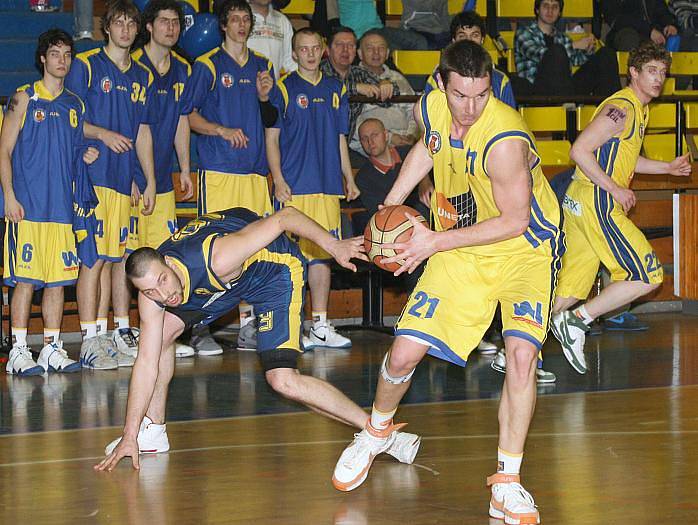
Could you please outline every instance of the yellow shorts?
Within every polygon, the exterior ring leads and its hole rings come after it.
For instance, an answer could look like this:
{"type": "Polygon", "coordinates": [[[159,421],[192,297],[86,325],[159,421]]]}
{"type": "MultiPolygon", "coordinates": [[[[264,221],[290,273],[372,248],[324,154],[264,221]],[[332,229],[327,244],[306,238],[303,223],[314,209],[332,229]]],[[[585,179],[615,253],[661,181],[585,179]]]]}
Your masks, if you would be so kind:
{"type": "Polygon", "coordinates": [[[560,297],[572,297],[584,300],[588,295],[595,280],[601,262],[609,271],[612,281],[640,281],[653,284],[661,283],[663,279],[663,270],[654,250],[644,235],[625,214],[620,206],[616,204],[607,192],[594,185],[574,180],[569,187],[563,203],[564,219],[564,230],[566,237],[567,251],[563,257],[557,293],[560,297]]]}
{"type": "Polygon", "coordinates": [[[198,170],[198,179],[197,211],[199,215],[220,211],[235,207],[244,207],[263,217],[272,214],[273,210],[266,176],[257,174],[241,175],[211,171],[198,170]]]}
{"type": "Polygon", "coordinates": [[[124,256],[127,245],[131,211],[130,196],[121,194],[109,188],[94,186],[99,202],[95,210],[95,216],[97,220],[96,243],[98,258],[111,262],[120,262],[124,256]]]}
{"type": "Polygon", "coordinates": [[[13,287],[16,283],[32,283],[36,288],[72,285],[77,281],[79,265],[76,248],[76,240],[70,224],[35,222],[24,220],[17,224],[7,221],[6,226],[4,261],[4,283],[13,287]]]}
{"type": "Polygon", "coordinates": [[[126,252],[130,253],[140,247],[147,247],[156,248],[171,236],[177,229],[175,194],[173,191],[156,195],[155,209],[151,215],[143,215],[142,199],[138,206],[132,206],[129,227],[129,234],[126,252]]]}
{"type": "Polygon", "coordinates": [[[551,306],[560,258],[540,253],[523,254],[512,257],[508,255],[489,257],[447,251],[434,254],[429,260],[424,271],[403,310],[395,330],[396,336],[411,336],[431,345],[429,354],[464,367],[469,354],[479,343],[492,321],[498,301],[501,305],[504,337],[517,337],[532,343],[540,350],[546,337],[551,306]]]}
{"type": "MultiPolygon", "coordinates": [[[[295,208],[314,220],[330,233],[334,238],[341,239],[341,224],[340,197],[336,195],[314,194],[306,195],[293,195],[291,200],[280,205],[276,202],[276,207],[282,207],[287,206],[295,208]]],[[[298,245],[309,264],[320,263],[331,259],[333,257],[309,239],[291,237],[298,245]]]]}

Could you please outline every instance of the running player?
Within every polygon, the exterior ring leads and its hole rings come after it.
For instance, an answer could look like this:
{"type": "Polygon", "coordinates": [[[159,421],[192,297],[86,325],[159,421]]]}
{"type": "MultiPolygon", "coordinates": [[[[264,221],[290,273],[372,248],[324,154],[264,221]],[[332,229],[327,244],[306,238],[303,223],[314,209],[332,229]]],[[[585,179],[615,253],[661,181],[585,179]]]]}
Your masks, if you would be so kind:
{"type": "MultiPolygon", "coordinates": [[[[275,207],[293,206],[315,220],[338,239],[341,231],[340,198],[344,196],[343,175],[346,186],[347,201],[355,199],[360,193],[354,181],[350,163],[346,136],[349,129],[349,108],[345,85],[336,79],[323,76],[319,68],[324,46],[320,34],[310,28],[302,28],[294,34],[292,42],[294,60],[298,61],[298,70],[282,78],[278,83],[275,102],[280,114],[276,127],[267,129],[267,151],[274,184],[275,207]]],[[[308,280],[311,296],[313,324],[308,338],[303,339],[306,350],[318,346],[340,348],[351,347],[351,340],[337,333],[327,318],[327,311],[330,288],[330,255],[310,240],[301,238],[299,245],[309,263],[308,280]]]]}
{"type": "Polygon", "coordinates": [[[563,259],[551,328],[573,368],[583,375],[587,370],[584,348],[585,335],[594,319],[651,292],[660,286],[663,280],[663,270],[654,250],[644,235],[626,215],[635,203],[635,196],[630,187],[634,173],[665,174],[688,176],[692,172],[688,154],[669,162],[652,161],[640,155],[644,133],[648,120],[648,103],[660,94],[671,63],[671,55],[661,46],[648,41],[630,52],[628,63],[628,87],[610,96],[597,108],[591,121],[574,143],[569,156],[578,165],[563,202],[564,226],[568,250],[563,259]],[[578,302],[587,298],[598,271],[600,262],[609,270],[613,282],[604,288],[599,295],[573,310],[568,309],[578,302]]]}
{"type": "MultiPolygon", "coordinates": [[[[269,170],[265,154],[264,129],[260,105],[269,100],[269,92],[274,84],[273,66],[267,58],[249,49],[247,45],[254,19],[250,5],[244,0],[225,0],[216,10],[224,40],[221,46],[199,57],[194,64],[191,77],[185,88],[183,96],[185,112],[191,112],[189,119],[192,130],[201,135],[196,139],[199,160],[197,213],[202,214],[240,206],[249,209],[262,216],[272,212],[267,176],[269,170]]],[[[254,349],[255,341],[253,309],[246,305],[241,307],[239,346],[254,349]]],[[[192,344],[202,354],[213,355],[223,350],[211,337],[208,328],[193,333],[192,344]]]]}
{"type": "Polygon", "coordinates": [[[151,214],[155,203],[156,186],[154,177],[152,137],[149,125],[148,102],[152,97],[153,74],[130,56],[130,49],[136,37],[140,16],[137,8],[129,0],[117,0],[107,5],[107,10],[101,21],[107,45],[79,54],[66,80],[66,86],[80,96],[86,103],[85,137],[96,140],[100,155],[98,160],[90,166],[90,177],[94,184],[99,203],[95,211],[98,224],[96,239],[98,260],[92,267],[82,264],[77,287],[78,307],[83,337],[81,356],[83,366],[96,369],[112,369],[118,366],[133,366],[134,357],[115,349],[111,338],[106,332],[107,315],[112,298],[114,305],[114,317],[117,328],[128,327],[131,295],[126,283],[123,260],[129,229],[131,195],[135,188],[134,179],[136,165],[140,162],[146,182],[143,198],[144,214],[151,214]],[[100,280],[104,274],[104,284],[109,282],[107,272],[111,273],[111,298],[109,286],[102,286],[100,294],[100,280]]]}
{"type": "MultiPolygon", "coordinates": [[[[142,322],[139,355],[132,374],[123,436],[108,445],[105,459],[94,468],[101,470],[112,470],[123,456],[131,456],[135,469],[139,467],[138,452],[161,452],[170,449],[164,422],[168,386],[174,371],[173,341],[185,328],[200,323],[208,324],[233,309],[242,299],[256,307],[259,315],[258,352],[267,382],[283,396],[301,403],[322,414],[359,428],[366,423],[366,413],[330,384],[311,376],[301,375],[297,369],[297,359],[301,352],[300,342],[305,280],[305,261],[297,245],[283,234],[287,232],[315,241],[345,268],[355,271],[351,258],[366,260],[361,237],[338,241],[316,223],[291,207],[262,219],[247,209],[236,208],[201,216],[185,226],[157,249],[141,248],[130,254],[127,263],[127,274],[139,292],[139,311],[142,322]]],[[[390,453],[403,462],[411,463],[419,447],[419,436],[402,433],[390,453]]]]}
{"type": "MultiPolygon", "coordinates": [[[[74,372],[80,369],[80,363],[69,358],[59,337],[64,304],[64,286],[75,284],[78,274],[78,261],[75,236],[72,229],[73,209],[73,187],[76,151],[83,141],[83,121],[84,105],[77,95],[64,88],[64,80],[70,69],[74,51],[72,37],[62,30],[52,29],[40,35],[36,52],[36,64],[42,76],[41,80],[22,87],[10,99],[0,141],[0,177],[4,194],[6,219],[4,278],[7,285],[14,287],[11,302],[11,321],[13,342],[6,368],[9,374],[32,375],[48,372],[74,372]],[[35,363],[27,343],[27,332],[33,291],[43,288],[42,313],[44,325],[44,345],[35,363]]],[[[82,156],[88,165],[96,160],[99,151],[90,147],[82,156]]]]}
{"type": "MultiPolygon", "coordinates": [[[[142,13],[145,41],[145,45],[132,53],[132,58],[148,68],[154,75],[154,98],[151,102],[154,113],[154,122],[152,127],[154,167],[157,194],[155,207],[152,214],[145,216],[140,205],[132,206],[127,254],[142,246],[157,247],[175,232],[177,223],[174,187],[172,177],[174,148],[180,167],[179,182],[183,200],[191,198],[193,191],[190,169],[190,131],[188,118],[183,112],[181,96],[191,70],[188,62],[172,50],[178,39],[184,23],[184,15],[180,4],[174,0],[151,0],[142,13]]],[[[116,328],[113,333],[114,344],[120,350],[132,354],[137,352],[138,330],[133,327],[116,328]]],[[[146,181],[141,167],[137,164],[135,177],[140,190],[144,189],[146,181]]],[[[193,355],[193,349],[184,345],[177,345],[178,356],[193,355]]]]}
{"type": "Polygon", "coordinates": [[[465,40],[451,44],[443,51],[439,66],[440,88],[422,97],[415,107],[416,118],[424,130],[423,140],[414,145],[392,189],[385,200],[385,205],[401,204],[418,183],[433,167],[435,180],[432,211],[436,219],[436,232],[413,220],[414,230],[410,241],[389,246],[404,251],[386,261],[405,261],[396,274],[414,270],[422,260],[430,259],[396,326],[396,338],[382,364],[371,417],[365,428],[339,458],[332,481],[339,490],[352,490],[364,481],[374,457],[391,444],[396,427],[391,420],[417,366],[426,353],[462,366],[490,323],[498,302],[501,306],[508,363],[499,411],[499,444],[497,473],[487,479],[491,487],[490,516],[514,523],[539,523],[539,516],[532,498],[520,484],[519,473],[526,435],[534,410],[536,395],[535,371],[538,351],[543,344],[563,245],[559,228],[560,216],[557,201],[543,174],[534,141],[520,114],[491,95],[490,78],[492,65],[490,55],[478,44],[465,40]]]}

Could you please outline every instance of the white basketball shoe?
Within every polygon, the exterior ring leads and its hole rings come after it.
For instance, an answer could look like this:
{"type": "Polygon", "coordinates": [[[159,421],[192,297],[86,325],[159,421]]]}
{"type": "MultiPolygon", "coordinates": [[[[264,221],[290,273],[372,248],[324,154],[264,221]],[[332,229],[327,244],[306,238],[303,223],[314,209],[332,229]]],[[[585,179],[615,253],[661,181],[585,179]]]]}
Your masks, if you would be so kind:
{"type": "MultiPolygon", "coordinates": [[[[168,451],[170,447],[168,437],[166,431],[166,424],[158,425],[153,423],[146,415],[141,423],[137,437],[137,441],[140,454],[148,454],[159,453],[168,451]]],[[[107,445],[105,449],[105,455],[110,455],[121,440],[121,436],[107,445]]]]}

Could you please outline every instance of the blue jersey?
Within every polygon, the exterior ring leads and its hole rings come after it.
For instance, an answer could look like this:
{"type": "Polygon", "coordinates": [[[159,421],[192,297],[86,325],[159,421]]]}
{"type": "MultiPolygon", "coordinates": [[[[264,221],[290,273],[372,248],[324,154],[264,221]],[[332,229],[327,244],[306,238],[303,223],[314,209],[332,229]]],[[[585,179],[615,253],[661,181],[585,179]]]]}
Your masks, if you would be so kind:
{"type": "Polygon", "coordinates": [[[164,256],[169,257],[185,276],[182,304],[175,308],[167,308],[176,315],[186,317],[188,312],[202,312],[214,317],[221,315],[243,300],[251,304],[259,302],[256,291],[266,288],[269,282],[287,276],[287,267],[284,263],[290,256],[299,260],[304,260],[297,245],[285,235],[280,235],[266,247],[249,258],[243,265],[241,274],[231,282],[222,282],[211,268],[211,256],[214,243],[217,238],[235,232],[260,219],[258,215],[244,208],[233,208],[224,211],[202,215],[191,221],[160,246],[157,250],[164,256]],[[221,305],[225,306],[222,312],[221,305]]]}
{"type": "MultiPolygon", "coordinates": [[[[508,78],[504,73],[493,67],[491,82],[491,88],[495,97],[515,109],[517,109],[517,105],[514,96],[511,84],[508,78]]],[[[438,70],[436,70],[428,79],[424,89],[424,93],[427,94],[431,91],[438,88],[437,78],[438,70]]]]}
{"type": "Polygon", "coordinates": [[[124,153],[114,153],[100,141],[95,141],[100,157],[89,167],[89,174],[94,186],[110,188],[124,195],[131,195],[131,187],[137,163],[135,144],[140,124],[150,124],[149,101],[152,97],[153,74],[148,69],[133,59],[129,67],[124,72],[110,59],[103,47],[78,54],[73,62],[65,82],[66,87],[78,95],[85,102],[86,108],[85,120],[89,123],[121,134],[133,141],[135,147],[124,153]]]}
{"type": "Polygon", "coordinates": [[[296,71],[280,79],[278,83],[279,89],[272,100],[281,113],[276,125],[281,129],[280,136],[281,168],[284,179],[294,194],[311,194],[344,195],[339,144],[339,134],[347,135],[349,131],[349,108],[346,87],[339,80],[322,75],[316,83],[309,82],[296,71]]]}
{"type": "Polygon", "coordinates": [[[268,173],[264,136],[265,130],[262,122],[256,86],[257,74],[261,71],[269,71],[273,78],[274,73],[271,61],[249,49],[245,64],[239,65],[221,46],[197,58],[193,67],[191,76],[185,87],[183,97],[185,113],[195,110],[207,121],[221,125],[227,128],[240,128],[249,140],[246,148],[235,148],[226,140],[218,136],[200,135],[197,139],[197,148],[199,160],[199,169],[244,175],[253,173],[263,175],[268,173]]]}
{"type": "Polygon", "coordinates": [[[12,155],[13,187],[17,199],[24,207],[25,219],[36,222],[73,223],[73,189],[75,158],[83,139],[82,133],[84,105],[78,96],[66,89],[54,98],[39,80],[31,85],[22,87],[17,91],[24,91],[29,97],[29,102],[12,155]]]}
{"type": "MultiPolygon", "coordinates": [[[[165,193],[173,190],[172,174],[173,164],[174,140],[180,116],[184,114],[183,110],[182,95],[184,87],[191,72],[191,67],[185,59],[174,52],[170,51],[170,67],[167,73],[160,75],[143,47],[132,53],[132,57],[151,71],[154,77],[153,88],[154,98],[150,101],[153,118],[151,129],[153,144],[153,151],[154,169],[157,193],[165,193]]],[[[135,177],[141,191],[145,190],[146,180],[139,162],[137,163],[135,177]]]]}

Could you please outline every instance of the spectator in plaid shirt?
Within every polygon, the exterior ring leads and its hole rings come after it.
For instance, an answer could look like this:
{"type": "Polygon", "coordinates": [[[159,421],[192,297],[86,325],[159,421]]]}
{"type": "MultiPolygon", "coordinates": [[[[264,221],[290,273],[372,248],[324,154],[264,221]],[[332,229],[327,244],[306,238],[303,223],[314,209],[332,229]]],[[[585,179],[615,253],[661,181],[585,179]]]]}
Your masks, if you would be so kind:
{"type": "Polygon", "coordinates": [[[593,35],[572,42],[566,34],[555,27],[561,15],[564,4],[562,0],[535,0],[534,4],[535,22],[517,29],[514,46],[518,78],[512,78],[512,84],[516,95],[594,95],[605,97],[620,89],[618,66],[615,53],[604,47],[595,52],[596,40],[593,35]],[[580,66],[579,70],[572,74],[571,66],[580,66]]]}

